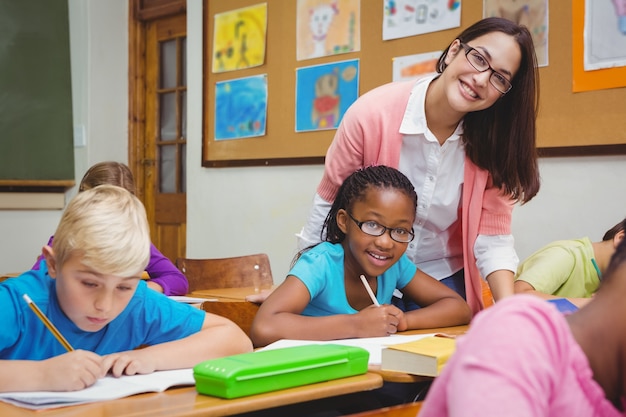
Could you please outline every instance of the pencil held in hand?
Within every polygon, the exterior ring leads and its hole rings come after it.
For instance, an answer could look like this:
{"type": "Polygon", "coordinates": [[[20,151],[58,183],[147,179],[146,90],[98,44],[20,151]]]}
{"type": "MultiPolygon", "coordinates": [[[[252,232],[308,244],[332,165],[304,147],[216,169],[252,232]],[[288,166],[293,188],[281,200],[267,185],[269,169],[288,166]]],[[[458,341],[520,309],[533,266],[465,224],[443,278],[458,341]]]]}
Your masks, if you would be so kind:
{"type": "Polygon", "coordinates": [[[371,299],[374,305],[379,306],[381,306],[380,305],[375,296],[372,290],[367,281],[366,277],[364,275],[360,275],[361,280],[371,299]]]}
{"type": "Polygon", "coordinates": [[[30,298],[27,294],[23,294],[24,299],[33,311],[43,323],[59,342],[64,346],[67,351],[73,351],[74,349],[47,317],[43,313],[37,306],[30,298]]]}

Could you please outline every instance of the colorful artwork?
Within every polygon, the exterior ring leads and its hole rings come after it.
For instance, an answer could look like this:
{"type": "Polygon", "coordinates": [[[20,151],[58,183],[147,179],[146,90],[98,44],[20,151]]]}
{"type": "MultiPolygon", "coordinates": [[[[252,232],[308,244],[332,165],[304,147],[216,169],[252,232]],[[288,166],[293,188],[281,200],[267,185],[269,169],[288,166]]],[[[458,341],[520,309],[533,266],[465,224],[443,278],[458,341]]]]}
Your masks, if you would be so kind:
{"type": "Polygon", "coordinates": [[[608,68],[626,66],[626,0],[613,0],[611,5],[607,2],[591,2],[587,0],[585,10],[585,54],[584,67],[586,71],[608,68]]]}
{"type": "Polygon", "coordinates": [[[297,60],[302,60],[337,54],[360,51],[360,0],[298,0],[297,7],[297,60]]]}
{"type": "Polygon", "coordinates": [[[393,75],[392,81],[399,81],[418,78],[422,76],[436,72],[436,64],[443,51],[436,51],[434,52],[424,53],[398,57],[393,58],[393,75]]]}
{"type": "Polygon", "coordinates": [[[262,65],[265,60],[267,21],[267,3],[257,5],[218,14],[214,16],[214,31],[212,57],[212,72],[217,73],[253,67],[262,65]]]}
{"type": "Polygon", "coordinates": [[[265,136],[267,112],[267,75],[260,75],[215,83],[215,140],[235,139],[260,136],[265,136]]]}
{"type": "Polygon", "coordinates": [[[611,41],[622,46],[612,60],[617,62],[620,56],[625,57],[624,41],[621,29],[620,10],[615,1],[612,5],[609,1],[600,2],[585,0],[572,0],[572,64],[573,80],[572,91],[577,92],[615,88],[626,87],[626,66],[614,66],[610,68],[603,68],[590,71],[585,69],[585,61],[590,59],[586,55],[591,52],[585,43],[592,40],[585,39],[587,30],[586,23],[589,18],[588,14],[599,15],[601,8],[607,20],[600,22],[600,26],[604,27],[608,31],[613,31],[608,36],[611,41]],[[612,18],[607,17],[612,14],[612,18]]]}
{"type": "Polygon", "coordinates": [[[460,26],[461,6],[461,1],[443,0],[384,0],[383,36],[383,40],[387,40],[401,38],[448,29],[460,26]]]}
{"type": "Polygon", "coordinates": [[[358,96],[359,60],[351,60],[301,68],[297,69],[296,78],[296,132],[333,129],[337,127],[343,115],[349,106],[355,101],[358,96]]]}
{"type": "Polygon", "coordinates": [[[539,66],[548,66],[548,0],[484,0],[484,17],[502,17],[527,27],[531,33],[539,66]]]}

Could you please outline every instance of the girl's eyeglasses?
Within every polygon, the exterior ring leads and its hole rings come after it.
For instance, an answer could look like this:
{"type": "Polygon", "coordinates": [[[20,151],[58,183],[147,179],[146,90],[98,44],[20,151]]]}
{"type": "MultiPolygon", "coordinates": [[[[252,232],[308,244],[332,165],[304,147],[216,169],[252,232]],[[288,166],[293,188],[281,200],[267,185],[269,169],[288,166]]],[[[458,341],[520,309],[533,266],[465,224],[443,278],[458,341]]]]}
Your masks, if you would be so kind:
{"type": "Polygon", "coordinates": [[[400,243],[410,243],[414,238],[414,233],[413,229],[409,230],[402,228],[390,228],[382,225],[374,221],[366,221],[362,222],[357,220],[348,212],[349,217],[353,220],[360,230],[369,235],[374,236],[381,236],[387,231],[389,231],[391,239],[400,243]]]}

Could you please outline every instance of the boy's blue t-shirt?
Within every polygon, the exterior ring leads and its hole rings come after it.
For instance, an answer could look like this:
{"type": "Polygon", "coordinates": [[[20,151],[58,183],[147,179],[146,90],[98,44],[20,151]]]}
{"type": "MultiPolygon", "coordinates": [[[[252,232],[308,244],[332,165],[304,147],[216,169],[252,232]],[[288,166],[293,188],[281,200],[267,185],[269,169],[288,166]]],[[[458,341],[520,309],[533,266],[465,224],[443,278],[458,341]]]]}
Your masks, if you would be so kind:
{"type": "Polygon", "coordinates": [[[126,308],[112,321],[98,332],[87,332],[80,329],[64,314],[59,305],[56,293],[56,280],[49,277],[44,263],[41,270],[27,272],[18,277],[9,279],[0,284],[0,320],[3,328],[0,332],[0,359],[44,360],[67,352],[30,308],[23,298],[23,294],[27,294],[75,349],[89,350],[102,355],[134,349],[142,345],[152,345],[183,338],[197,332],[201,329],[205,316],[204,311],[189,305],[172,301],[162,294],[148,288],[145,282],[141,281],[126,308]]]}
{"type": "MultiPolygon", "coordinates": [[[[341,244],[333,244],[329,242],[323,242],[303,253],[289,273],[302,281],[310,293],[311,300],[301,314],[307,316],[326,316],[340,314],[353,314],[357,312],[347,301],[344,281],[344,251],[341,244]]],[[[376,298],[380,304],[390,304],[395,288],[402,290],[411,280],[417,272],[417,268],[404,253],[401,258],[380,276],[377,277],[377,289],[376,298]]]]}

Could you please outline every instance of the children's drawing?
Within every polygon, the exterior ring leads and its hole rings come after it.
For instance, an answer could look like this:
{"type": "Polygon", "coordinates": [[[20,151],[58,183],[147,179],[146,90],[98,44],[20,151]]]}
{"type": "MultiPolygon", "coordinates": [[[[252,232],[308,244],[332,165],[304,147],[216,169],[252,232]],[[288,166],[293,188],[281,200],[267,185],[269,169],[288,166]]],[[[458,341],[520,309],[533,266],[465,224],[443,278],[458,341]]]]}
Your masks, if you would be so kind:
{"type": "Polygon", "coordinates": [[[418,78],[422,76],[436,72],[436,65],[440,56],[442,51],[431,52],[397,57],[393,58],[393,81],[399,81],[418,78]]]}
{"type": "Polygon", "coordinates": [[[615,13],[617,18],[617,24],[618,28],[622,35],[626,36],[626,0],[613,0],[613,4],[615,9],[615,13]]]}
{"type": "Polygon", "coordinates": [[[267,75],[261,75],[231,80],[216,83],[215,94],[215,140],[235,139],[260,136],[265,136],[267,111],[267,75]]]}
{"type": "Polygon", "coordinates": [[[301,60],[356,51],[360,51],[360,7],[359,0],[298,0],[297,7],[297,59],[301,60]]]}
{"type": "Polygon", "coordinates": [[[347,109],[358,97],[358,86],[359,64],[358,60],[345,61],[301,68],[297,69],[296,78],[296,132],[333,129],[337,127],[343,115],[347,109]]]}
{"type": "Polygon", "coordinates": [[[461,5],[461,1],[445,0],[384,0],[383,5],[384,10],[383,25],[383,40],[387,40],[401,38],[448,29],[460,26],[461,5]]]}
{"type": "MultiPolygon", "coordinates": [[[[587,0],[585,5],[584,68],[587,71],[600,69],[626,66],[626,0],[613,0],[611,5],[608,1],[599,2],[587,0]]],[[[626,79],[621,85],[626,85],[626,79]]]]}
{"type": "Polygon", "coordinates": [[[548,66],[548,0],[484,0],[484,17],[502,17],[524,26],[528,28],[532,36],[539,66],[548,66]]]}
{"type": "Polygon", "coordinates": [[[214,18],[214,32],[212,56],[212,73],[217,73],[258,66],[263,64],[265,59],[267,20],[267,3],[217,14],[214,18]]]}

